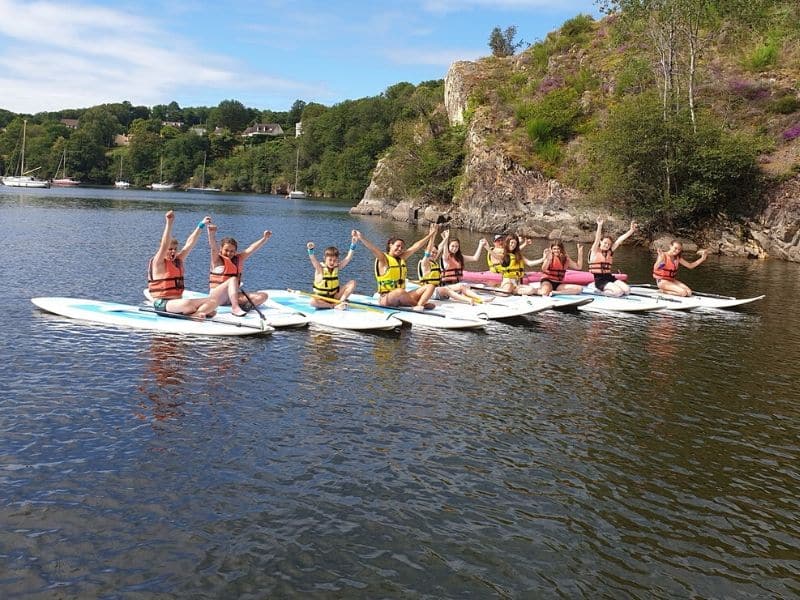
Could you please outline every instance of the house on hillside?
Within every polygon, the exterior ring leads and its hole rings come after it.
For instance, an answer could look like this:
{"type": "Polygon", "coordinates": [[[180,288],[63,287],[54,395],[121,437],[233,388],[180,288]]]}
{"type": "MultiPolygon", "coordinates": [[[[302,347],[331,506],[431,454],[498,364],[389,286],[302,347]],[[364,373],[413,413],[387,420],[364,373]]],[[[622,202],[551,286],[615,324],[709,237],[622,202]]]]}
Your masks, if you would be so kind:
{"type": "Polygon", "coordinates": [[[114,146],[128,146],[130,143],[130,139],[128,135],[124,134],[116,134],[114,137],[114,146]]]}
{"type": "Polygon", "coordinates": [[[63,124],[68,128],[74,130],[78,129],[79,119],[63,118],[59,120],[63,124]]]}
{"type": "Polygon", "coordinates": [[[257,124],[246,128],[242,135],[244,137],[269,136],[275,137],[284,135],[282,127],[276,123],[271,123],[267,124],[257,124]]]}

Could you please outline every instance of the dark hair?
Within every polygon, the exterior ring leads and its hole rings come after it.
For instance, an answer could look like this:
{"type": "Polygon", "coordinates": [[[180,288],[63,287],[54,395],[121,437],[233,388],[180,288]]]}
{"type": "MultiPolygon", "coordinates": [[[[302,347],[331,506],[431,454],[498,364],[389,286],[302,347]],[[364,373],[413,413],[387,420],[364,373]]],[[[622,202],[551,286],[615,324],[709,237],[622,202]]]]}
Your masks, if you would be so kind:
{"type": "Polygon", "coordinates": [[[234,238],[230,237],[226,237],[221,240],[220,244],[220,248],[225,245],[229,244],[234,246],[234,248],[238,249],[238,244],[236,240],[234,238]]]}
{"type": "Polygon", "coordinates": [[[396,237],[392,237],[388,239],[386,246],[387,253],[391,245],[397,241],[402,241],[405,245],[405,240],[402,238],[396,237]]]}

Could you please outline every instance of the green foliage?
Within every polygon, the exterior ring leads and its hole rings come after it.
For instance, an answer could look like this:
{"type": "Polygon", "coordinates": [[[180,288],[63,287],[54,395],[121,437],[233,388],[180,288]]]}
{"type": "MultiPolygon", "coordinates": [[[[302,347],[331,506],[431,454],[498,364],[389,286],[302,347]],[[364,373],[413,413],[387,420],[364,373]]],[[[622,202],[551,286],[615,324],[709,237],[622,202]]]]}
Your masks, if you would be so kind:
{"type": "Polygon", "coordinates": [[[590,15],[580,14],[575,17],[564,22],[560,30],[561,35],[573,41],[573,43],[582,43],[587,39],[587,35],[593,31],[595,21],[590,15]]]}
{"type": "Polygon", "coordinates": [[[652,68],[649,62],[644,58],[640,56],[627,57],[622,67],[617,75],[615,93],[617,97],[639,94],[654,86],[655,80],[652,68]]]}
{"type": "Polygon", "coordinates": [[[779,39],[775,36],[769,36],[764,43],[751,51],[745,58],[745,66],[750,70],[756,72],[760,72],[773,67],[777,64],[780,50],[779,39]]]}
{"type": "Polygon", "coordinates": [[[771,112],[779,114],[791,114],[800,110],[800,100],[795,95],[787,94],[777,98],[770,102],[768,109],[771,112]]]}
{"type": "Polygon", "coordinates": [[[761,146],[758,141],[744,134],[736,134],[725,131],[711,118],[701,119],[695,133],[686,114],[665,121],[658,94],[650,93],[634,98],[626,98],[612,110],[605,127],[595,133],[590,142],[591,163],[593,171],[592,185],[599,199],[616,205],[626,213],[652,225],[676,228],[685,227],[724,211],[733,214],[751,209],[762,188],[757,164],[757,155],[761,146]]]}
{"type": "Polygon", "coordinates": [[[514,42],[517,33],[517,29],[514,25],[507,27],[503,32],[499,27],[495,27],[492,31],[488,43],[494,57],[507,57],[513,55],[518,48],[522,46],[525,42],[514,42]]]}
{"type": "Polygon", "coordinates": [[[560,142],[564,142],[572,137],[582,118],[578,94],[574,88],[564,88],[555,90],[547,94],[538,103],[527,103],[518,107],[516,115],[518,120],[524,124],[525,129],[537,155],[547,163],[553,165],[558,164],[561,158],[560,142]]]}

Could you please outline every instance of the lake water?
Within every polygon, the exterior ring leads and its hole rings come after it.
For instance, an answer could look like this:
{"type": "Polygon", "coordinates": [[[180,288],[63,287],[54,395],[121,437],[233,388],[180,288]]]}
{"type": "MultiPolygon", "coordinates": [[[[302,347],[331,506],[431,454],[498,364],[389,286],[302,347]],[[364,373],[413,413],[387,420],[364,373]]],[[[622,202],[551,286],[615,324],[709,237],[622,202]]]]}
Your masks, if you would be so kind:
{"type": "MultiPolygon", "coordinates": [[[[176,210],[175,232],[182,240],[206,213],[220,225],[218,237],[235,236],[244,247],[269,228],[275,235],[247,264],[246,283],[251,288],[308,287],[311,274],[304,243],[346,247],[353,227],[380,245],[393,233],[416,240],[423,231],[366,217],[351,217],[344,203],[259,196],[217,196],[89,189],[21,191],[0,187],[0,223],[4,232],[8,274],[0,291],[3,369],[0,403],[0,598],[687,598],[797,597],[800,593],[800,393],[800,265],[715,257],[681,277],[696,289],[745,297],[765,293],[767,298],[740,311],[619,317],[548,312],[512,323],[492,323],[484,333],[407,329],[383,335],[341,334],[316,329],[282,330],[262,338],[212,339],[181,337],[88,325],[41,313],[28,301],[35,296],[73,296],[139,303],[148,259],[157,247],[167,209],[176,210]]],[[[636,281],[648,281],[653,257],[641,248],[622,247],[615,262],[636,281]]],[[[203,289],[209,262],[205,235],[188,260],[188,287],[203,289]]],[[[346,273],[371,291],[371,258],[361,246],[346,273]]],[[[470,253],[479,236],[458,231],[470,253]]]]}

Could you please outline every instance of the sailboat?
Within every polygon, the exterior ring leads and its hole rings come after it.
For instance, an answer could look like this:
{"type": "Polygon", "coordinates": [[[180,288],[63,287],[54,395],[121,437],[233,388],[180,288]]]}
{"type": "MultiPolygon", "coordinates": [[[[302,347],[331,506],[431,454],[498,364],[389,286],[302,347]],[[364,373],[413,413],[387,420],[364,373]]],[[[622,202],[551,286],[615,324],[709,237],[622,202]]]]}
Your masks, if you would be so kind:
{"type": "Polygon", "coordinates": [[[205,187],[205,175],[206,165],[207,153],[204,153],[204,158],[201,177],[201,187],[189,187],[185,189],[188,191],[194,192],[209,193],[218,192],[222,191],[218,188],[210,187],[205,187]]]}
{"type": "Polygon", "coordinates": [[[125,189],[129,188],[131,186],[130,182],[126,181],[122,179],[122,156],[120,153],[119,174],[117,179],[114,184],[116,188],[125,189]]]}
{"type": "Polygon", "coordinates": [[[299,145],[296,154],[296,163],[295,176],[294,189],[289,192],[289,199],[302,199],[306,198],[305,192],[297,189],[298,185],[299,161],[299,145]]]}
{"type": "Polygon", "coordinates": [[[171,190],[175,187],[173,183],[165,183],[163,179],[163,155],[160,161],[160,182],[156,183],[152,183],[149,187],[155,191],[166,191],[171,190]]]}
{"type": "Polygon", "coordinates": [[[21,152],[18,175],[6,176],[1,178],[3,184],[7,186],[14,187],[43,188],[48,188],[50,185],[48,181],[41,180],[27,174],[38,170],[40,167],[25,172],[25,152],[26,132],[27,120],[23,120],[23,128],[21,152]]]}
{"type": "Polygon", "coordinates": [[[80,185],[81,182],[68,177],[66,173],[66,147],[63,152],[62,158],[56,170],[56,178],[53,178],[50,182],[52,186],[61,187],[70,187],[80,185]],[[62,169],[62,177],[58,178],[59,169],[62,169]]]}

